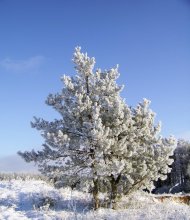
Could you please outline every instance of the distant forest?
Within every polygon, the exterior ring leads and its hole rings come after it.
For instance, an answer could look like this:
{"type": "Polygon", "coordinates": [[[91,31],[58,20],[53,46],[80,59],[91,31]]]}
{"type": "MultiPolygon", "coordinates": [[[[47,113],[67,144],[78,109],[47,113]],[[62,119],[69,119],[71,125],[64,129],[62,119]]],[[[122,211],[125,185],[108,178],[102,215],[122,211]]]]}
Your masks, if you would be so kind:
{"type": "Polygon", "coordinates": [[[168,192],[172,193],[176,193],[180,192],[189,193],[190,191],[190,142],[182,139],[181,138],[178,142],[177,146],[172,157],[174,160],[173,164],[171,165],[172,171],[168,175],[167,179],[163,181],[159,179],[155,184],[156,188],[153,192],[160,193],[168,193],[168,192]]]}

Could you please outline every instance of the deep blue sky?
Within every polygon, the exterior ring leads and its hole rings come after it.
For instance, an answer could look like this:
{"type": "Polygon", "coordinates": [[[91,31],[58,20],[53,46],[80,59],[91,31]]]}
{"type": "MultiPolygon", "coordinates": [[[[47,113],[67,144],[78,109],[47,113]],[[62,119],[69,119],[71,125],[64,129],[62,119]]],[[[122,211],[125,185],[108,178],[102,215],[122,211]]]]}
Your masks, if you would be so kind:
{"type": "Polygon", "coordinates": [[[1,133],[0,144],[1,150],[0,157],[16,154],[17,150],[29,150],[33,148],[37,149],[43,142],[38,131],[30,128],[30,122],[35,115],[47,119],[53,119],[58,116],[51,108],[45,105],[44,101],[49,93],[59,92],[63,88],[59,78],[64,74],[74,74],[73,64],[71,60],[75,45],[80,45],[83,51],[96,58],[96,67],[107,69],[119,64],[121,73],[118,83],[126,85],[122,95],[126,100],[128,104],[134,106],[145,97],[152,101],[151,107],[157,114],[157,121],[162,120],[162,135],[167,136],[172,134],[178,137],[190,138],[190,19],[190,0],[53,0],[0,0],[0,99],[1,103],[0,112],[0,123],[1,133]]]}

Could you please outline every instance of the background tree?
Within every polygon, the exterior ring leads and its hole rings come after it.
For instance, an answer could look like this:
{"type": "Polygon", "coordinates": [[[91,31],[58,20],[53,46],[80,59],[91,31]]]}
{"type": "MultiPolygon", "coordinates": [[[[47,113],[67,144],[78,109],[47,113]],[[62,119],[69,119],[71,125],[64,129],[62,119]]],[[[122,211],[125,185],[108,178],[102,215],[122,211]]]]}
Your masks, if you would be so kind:
{"type": "Polygon", "coordinates": [[[172,157],[174,161],[171,167],[172,168],[171,173],[167,174],[167,179],[163,181],[159,180],[155,185],[156,185],[156,191],[161,192],[169,192],[173,193],[185,191],[183,192],[190,192],[190,142],[186,140],[182,139],[178,139],[177,146],[172,157]]]}
{"type": "Polygon", "coordinates": [[[99,68],[93,72],[95,62],[95,58],[90,58],[85,54],[81,53],[79,46],[75,51],[73,59],[77,73],[76,77],[63,76],[62,79],[64,86],[61,92],[55,95],[51,94],[47,98],[46,103],[60,113],[61,118],[50,122],[36,118],[32,126],[42,132],[45,142],[41,151],[19,152],[26,162],[35,161],[38,165],[40,171],[54,181],[55,185],[59,187],[66,186],[85,188],[91,189],[93,195],[95,209],[100,206],[98,194],[102,189],[103,184],[110,200],[110,207],[114,207],[116,199],[121,193],[127,194],[134,190],[147,187],[151,188],[153,180],[163,179],[170,170],[168,166],[173,161],[169,158],[172,154],[175,143],[174,138],[164,139],[159,136],[160,129],[160,125],[154,126],[154,114],[149,108],[150,101],[145,99],[134,108],[129,108],[125,102],[120,96],[120,92],[123,87],[117,85],[116,80],[119,76],[118,67],[108,70],[103,71],[99,68]]]}
{"type": "Polygon", "coordinates": [[[190,192],[190,175],[189,171],[190,161],[190,142],[182,139],[179,139],[177,145],[177,146],[174,152],[174,162],[172,166],[171,179],[172,186],[178,184],[178,190],[179,188],[181,192],[182,191],[190,192]]]}

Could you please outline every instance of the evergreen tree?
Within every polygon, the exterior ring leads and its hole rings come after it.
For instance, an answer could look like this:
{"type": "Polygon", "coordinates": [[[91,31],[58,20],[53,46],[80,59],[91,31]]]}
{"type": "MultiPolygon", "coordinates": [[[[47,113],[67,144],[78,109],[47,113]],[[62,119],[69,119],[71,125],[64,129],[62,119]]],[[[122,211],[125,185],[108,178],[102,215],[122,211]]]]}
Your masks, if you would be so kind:
{"type": "Polygon", "coordinates": [[[174,185],[178,184],[181,191],[183,191],[190,192],[190,174],[189,170],[190,166],[190,142],[182,139],[179,139],[177,145],[177,146],[174,152],[174,162],[172,166],[172,170],[171,174],[172,184],[174,185]]]}
{"type": "Polygon", "coordinates": [[[171,173],[168,173],[167,178],[167,179],[163,181],[159,179],[159,180],[155,182],[156,189],[153,191],[157,193],[160,192],[165,193],[172,192],[170,193],[186,192],[190,192],[190,142],[186,140],[180,138],[177,142],[177,146],[174,151],[174,153],[172,157],[174,161],[172,165],[171,166],[171,173]]]}
{"type": "Polygon", "coordinates": [[[150,101],[144,98],[143,102],[138,104],[136,108],[128,107],[120,95],[122,87],[117,85],[116,81],[119,75],[118,71],[118,67],[108,70],[103,71],[100,69],[93,71],[96,59],[90,58],[85,54],[81,53],[79,46],[75,51],[73,60],[75,64],[75,68],[77,73],[75,77],[63,76],[62,79],[64,86],[61,92],[55,95],[51,94],[47,98],[46,103],[60,113],[61,118],[50,122],[43,119],[36,118],[32,123],[32,127],[40,130],[45,141],[42,151],[18,152],[27,162],[33,161],[37,163],[40,171],[54,181],[56,186],[86,187],[92,190],[95,208],[101,206],[98,195],[104,185],[112,206],[120,193],[128,194],[133,190],[144,188],[151,188],[153,181],[159,178],[164,179],[170,171],[169,165],[173,162],[170,158],[173,152],[173,147],[175,144],[175,139],[171,137],[167,139],[158,135],[160,131],[160,124],[154,126],[154,119],[155,115],[149,108],[150,101]]]}

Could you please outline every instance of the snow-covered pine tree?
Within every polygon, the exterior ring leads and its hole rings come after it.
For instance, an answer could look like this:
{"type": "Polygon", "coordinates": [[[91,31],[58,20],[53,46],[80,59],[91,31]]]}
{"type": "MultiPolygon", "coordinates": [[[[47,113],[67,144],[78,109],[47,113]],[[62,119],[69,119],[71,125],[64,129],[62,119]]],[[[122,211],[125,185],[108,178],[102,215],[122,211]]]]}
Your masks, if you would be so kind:
{"type": "Polygon", "coordinates": [[[92,190],[95,208],[100,207],[98,194],[101,190],[102,182],[106,187],[106,191],[110,197],[111,205],[119,194],[124,192],[127,194],[132,191],[144,187],[151,187],[152,181],[161,178],[165,178],[166,174],[170,171],[168,165],[172,163],[171,157],[175,143],[174,138],[164,139],[158,136],[160,125],[154,127],[154,114],[149,108],[150,101],[144,99],[142,103],[138,104],[136,108],[129,108],[120,95],[122,87],[117,85],[116,80],[119,76],[118,67],[108,70],[103,71],[100,69],[93,71],[95,60],[82,53],[79,46],[75,50],[73,59],[77,73],[75,77],[63,76],[62,79],[64,86],[62,90],[59,94],[50,94],[47,99],[46,103],[60,113],[61,118],[51,122],[36,118],[32,125],[36,129],[40,130],[45,140],[42,151],[18,152],[27,162],[33,161],[37,163],[40,171],[54,181],[56,186],[69,186],[74,187],[78,185],[82,187],[86,186],[92,190]]]}

